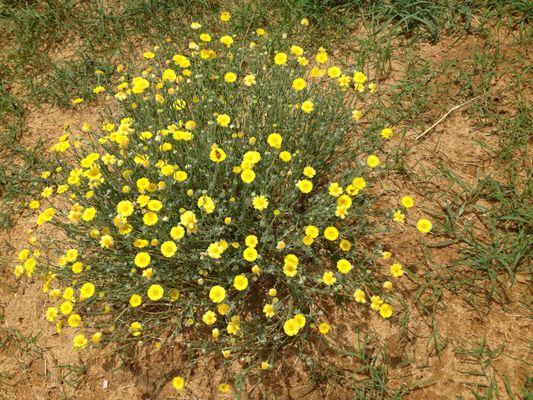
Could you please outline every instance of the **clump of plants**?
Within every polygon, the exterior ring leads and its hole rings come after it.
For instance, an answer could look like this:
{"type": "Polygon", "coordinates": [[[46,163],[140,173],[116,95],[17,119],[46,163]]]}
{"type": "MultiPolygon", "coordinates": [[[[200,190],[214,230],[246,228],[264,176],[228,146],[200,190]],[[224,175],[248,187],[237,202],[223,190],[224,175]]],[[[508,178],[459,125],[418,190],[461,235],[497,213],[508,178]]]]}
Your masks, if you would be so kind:
{"type": "MultiPolygon", "coordinates": [[[[138,341],[170,344],[186,337],[199,356],[208,352],[222,357],[245,356],[248,364],[267,370],[284,354],[279,351],[329,334],[336,327],[328,305],[354,301],[388,319],[394,314],[393,283],[370,267],[382,254],[377,246],[369,246],[366,239],[375,226],[368,187],[381,175],[380,155],[385,141],[393,135],[390,128],[364,132],[357,127],[364,114],[355,106],[369,102],[377,87],[363,72],[342,65],[322,48],[313,50],[300,47],[295,39],[274,40],[262,27],[247,35],[229,33],[229,13],[222,13],[216,35],[194,22],[187,31],[188,43],[167,42],[143,54],[143,70],[117,66],[118,81],[112,87],[96,86],[93,93],[117,104],[111,118],[97,129],[85,124],[81,134],[65,133],[50,149],[58,164],[56,170],[43,172],[44,189],[39,197],[28,204],[37,213],[36,226],[27,246],[20,251],[14,271],[17,277],[39,275],[50,303],[45,312],[46,319],[72,336],[75,350],[106,344],[138,341]]],[[[398,279],[405,272],[399,263],[390,265],[391,276],[398,279]]],[[[405,197],[395,219],[413,205],[411,197],[405,197]]],[[[185,373],[173,379],[175,389],[185,388],[185,373]]],[[[428,220],[421,220],[420,231],[432,229],[428,220]]]]}

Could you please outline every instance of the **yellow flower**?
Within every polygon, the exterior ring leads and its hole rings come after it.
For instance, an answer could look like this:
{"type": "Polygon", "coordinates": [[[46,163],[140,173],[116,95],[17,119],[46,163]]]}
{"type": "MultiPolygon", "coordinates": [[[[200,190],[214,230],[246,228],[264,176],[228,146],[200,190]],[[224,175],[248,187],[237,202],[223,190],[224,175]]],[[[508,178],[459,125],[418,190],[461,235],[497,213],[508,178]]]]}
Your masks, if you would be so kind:
{"type": "Polygon", "coordinates": [[[169,258],[174,256],[177,250],[177,246],[176,245],[173,241],[165,241],[161,246],[161,252],[165,257],[169,258]]]}
{"type": "Polygon", "coordinates": [[[149,244],[149,242],[147,240],[143,239],[136,239],[134,242],[134,246],[138,248],[144,248],[148,246],[149,244]]]}
{"type": "Polygon", "coordinates": [[[220,20],[223,22],[228,22],[231,18],[231,14],[229,12],[225,11],[222,11],[220,15],[220,20]]]}
{"type": "Polygon", "coordinates": [[[379,309],[380,316],[386,319],[391,317],[393,313],[393,307],[386,303],[382,303],[379,309]]]}
{"type": "Polygon", "coordinates": [[[188,175],[185,171],[176,171],[173,176],[176,181],[181,182],[185,181],[187,179],[188,175]]]}
{"type": "Polygon", "coordinates": [[[238,275],[234,278],[233,285],[238,291],[242,291],[246,289],[248,286],[248,279],[245,275],[241,274],[239,275],[238,275]]]}
{"type": "Polygon", "coordinates": [[[355,110],[352,111],[352,119],[356,120],[354,121],[358,121],[362,118],[363,114],[360,110],[355,109],[355,110]]]}
{"type": "Polygon", "coordinates": [[[254,248],[256,247],[258,243],[258,239],[257,236],[253,235],[248,235],[245,239],[245,243],[247,247],[251,247],[254,248]]]}
{"type": "Polygon", "coordinates": [[[325,271],[323,275],[322,280],[325,285],[329,286],[333,285],[336,281],[336,279],[333,272],[331,271],[325,271]]]}
{"type": "Polygon", "coordinates": [[[211,37],[210,35],[206,33],[201,33],[199,37],[201,41],[205,42],[209,42],[211,41],[211,37]]]}
{"type": "Polygon", "coordinates": [[[80,262],[76,262],[72,264],[71,269],[73,273],[78,274],[82,272],[83,270],[83,264],[80,262]]]}
{"type": "Polygon", "coordinates": [[[269,146],[275,148],[275,149],[279,149],[281,148],[281,144],[283,141],[283,139],[279,133],[275,133],[275,132],[268,135],[267,141],[269,146]]]}
{"type": "Polygon", "coordinates": [[[336,66],[333,66],[329,68],[327,72],[328,72],[328,76],[333,79],[337,78],[342,75],[341,74],[342,72],[340,68],[336,66]]]}
{"type": "Polygon", "coordinates": [[[170,69],[165,69],[162,75],[162,81],[175,81],[177,77],[177,76],[174,70],[170,69]]]}
{"type": "Polygon", "coordinates": [[[163,287],[159,285],[155,284],[150,286],[147,292],[149,299],[153,301],[157,301],[161,299],[163,297],[164,291],[163,287]]]}
{"type": "Polygon", "coordinates": [[[292,318],[291,318],[284,323],[283,328],[286,335],[290,336],[294,336],[299,333],[300,328],[299,323],[292,318]]]}
{"type": "Polygon", "coordinates": [[[73,310],[73,303],[70,301],[64,301],[60,306],[60,310],[63,315],[69,315],[73,310]]]}
{"type": "Polygon", "coordinates": [[[390,271],[391,275],[395,278],[399,278],[399,277],[403,276],[404,272],[402,265],[398,263],[395,263],[390,266],[390,271]]]}
{"type": "Polygon", "coordinates": [[[216,314],[212,311],[208,311],[203,314],[202,319],[203,322],[208,325],[213,325],[217,320],[216,314]]]}
{"type": "Polygon", "coordinates": [[[41,225],[46,222],[50,222],[53,218],[55,214],[55,209],[53,208],[48,208],[41,213],[40,213],[37,219],[37,225],[41,225]]]}
{"type": "Polygon", "coordinates": [[[134,93],[139,94],[143,93],[145,89],[149,87],[149,81],[141,77],[134,77],[132,81],[132,87],[131,91],[134,93]]]}
{"type": "Polygon", "coordinates": [[[66,253],[66,260],[70,262],[73,262],[77,260],[79,254],[77,249],[68,249],[66,253]]]}
{"type": "Polygon", "coordinates": [[[324,237],[329,240],[332,241],[336,240],[339,236],[339,232],[338,232],[337,228],[330,226],[324,230],[324,237]]]}
{"type": "Polygon", "coordinates": [[[286,54],[282,52],[278,52],[275,56],[274,59],[274,63],[277,65],[282,65],[286,64],[287,60],[287,56],[286,54]]]}
{"type": "Polygon", "coordinates": [[[248,184],[254,181],[255,177],[256,176],[254,171],[251,169],[244,169],[241,173],[241,178],[243,182],[248,184]]]}
{"type": "Polygon", "coordinates": [[[287,162],[289,162],[292,158],[292,154],[287,151],[282,151],[279,155],[279,157],[282,161],[287,162]]]}
{"type": "Polygon", "coordinates": [[[91,297],[92,297],[95,291],[95,286],[94,284],[90,282],[85,282],[80,288],[80,300],[82,301],[91,297]]]}
{"type": "Polygon", "coordinates": [[[225,151],[220,148],[215,144],[213,144],[211,148],[210,155],[211,162],[212,161],[218,163],[222,162],[226,159],[226,155],[225,151]]]}
{"type": "Polygon", "coordinates": [[[216,207],[215,203],[212,198],[206,195],[202,195],[198,200],[197,205],[201,208],[208,214],[212,213],[215,209],[216,207]]]}
{"type": "Polygon", "coordinates": [[[229,305],[224,303],[217,305],[217,310],[220,315],[227,315],[227,314],[229,311],[229,305]]]}
{"type": "Polygon", "coordinates": [[[364,291],[360,289],[356,289],[354,292],[353,296],[355,301],[359,303],[366,303],[366,296],[364,291]]]}
{"type": "Polygon", "coordinates": [[[348,252],[350,250],[352,245],[351,244],[348,240],[345,239],[341,240],[341,241],[339,245],[340,249],[344,251],[344,252],[348,252]]]}
{"type": "Polygon", "coordinates": [[[214,259],[219,259],[224,251],[225,250],[223,246],[221,246],[219,242],[215,242],[210,244],[207,250],[208,256],[214,259]]]}
{"type": "Polygon", "coordinates": [[[185,382],[183,378],[180,376],[175,376],[172,381],[172,385],[174,389],[178,390],[182,390],[184,387],[185,382]]]}
{"type": "Polygon", "coordinates": [[[142,325],[140,322],[136,321],[132,323],[131,322],[129,329],[131,334],[135,337],[139,336],[141,333],[142,329],[142,325]]]}
{"type": "Polygon", "coordinates": [[[284,259],[284,264],[287,265],[292,265],[296,267],[298,266],[299,262],[299,261],[296,255],[292,254],[287,254],[284,259]]]}
{"type": "Polygon", "coordinates": [[[244,84],[249,87],[255,84],[256,84],[255,75],[251,74],[247,75],[246,75],[243,80],[244,84]]]}
{"type": "Polygon", "coordinates": [[[253,262],[257,259],[258,255],[258,254],[255,248],[253,247],[247,247],[243,252],[243,257],[245,260],[249,262],[253,262]]]}
{"type": "Polygon", "coordinates": [[[158,217],[156,213],[152,212],[147,212],[149,213],[144,214],[143,219],[144,224],[148,226],[150,226],[155,225],[158,221],[158,217]]]}
{"type": "Polygon", "coordinates": [[[102,334],[102,332],[97,332],[92,335],[91,340],[94,344],[99,344],[101,340],[102,334]]]}
{"type": "Polygon", "coordinates": [[[234,42],[232,37],[227,35],[225,35],[220,38],[221,45],[222,44],[229,48],[233,43],[234,42]]]}
{"type": "Polygon", "coordinates": [[[296,45],[292,45],[290,49],[291,53],[292,54],[298,56],[302,56],[304,51],[301,47],[296,45]]]}
{"type": "Polygon", "coordinates": [[[432,222],[426,219],[419,219],[419,220],[417,223],[417,229],[422,233],[428,233],[431,231],[432,227],[432,222]]]}
{"type": "Polygon", "coordinates": [[[383,128],[380,134],[383,138],[387,140],[391,138],[393,136],[393,132],[392,129],[388,128],[383,128]]]}
{"type": "Polygon", "coordinates": [[[370,168],[374,168],[378,166],[379,164],[379,159],[377,156],[373,155],[369,155],[367,159],[367,164],[370,168]]]}
{"type": "Polygon", "coordinates": [[[328,334],[331,329],[330,323],[324,322],[320,324],[318,328],[319,328],[319,332],[324,335],[328,334]]]}
{"type": "Polygon", "coordinates": [[[301,91],[306,88],[307,84],[305,80],[301,78],[297,78],[293,80],[292,85],[293,89],[294,89],[297,91],[301,91]]]}
{"type": "Polygon", "coordinates": [[[316,171],[313,167],[309,166],[306,166],[303,171],[303,173],[306,177],[311,178],[312,178],[316,175],[316,171]]]}
{"type": "Polygon", "coordinates": [[[410,196],[403,196],[401,199],[401,204],[406,208],[410,208],[414,206],[414,199],[410,196]]]}
{"type": "Polygon", "coordinates": [[[137,294],[133,294],[130,298],[129,303],[131,307],[135,308],[142,304],[142,298],[141,296],[137,294]]]}
{"type": "Polygon", "coordinates": [[[94,207],[90,207],[85,209],[82,215],[82,219],[87,222],[89,222],[93,220],[96,213],[97,212],[95,208],[94,207]]]}
{"type": "Polygon", "coordinates": [[[370,299],[371,303],[371,308],[374,310],[379,311],[380,306],[383,304],[383,300],[379,297],[381,296],[374,295],[373,297],[372,295],[370,299]]]}
{"type": "Polygon", "coordinates": [[[58,315],[58,309],[55,307],[48,307],[46,311],[46,319],[50,322],[54,322],[58,315]]]}
{"type": "Polygon", "coordinates": [[[268,303],[263,307],[263,312],[267,318],[272,318],[275,314],[275,310],[273,305],[268,303]]]}
{"type": "Polygon", "coordinates": [[[236,81],[237,77],[237,75],[235,73],[231,72],[227,72],[224,76],[224,78],[225,82],[230,83],[234,83],[236,81]]]}
{"type": "Polygon", "coordinates": [[[328,190],[330,195],[336,197],[340,196],[343,192],[343,188],[336,182],[330,184],[328,190]]]}
{"type": "Polygon", "coordinates": [[[214,286],[210,289],[209,296],[209,297],[212,301],[216,303],[220,303],[225,299],[226,295],[226,291],[223,287],[216,285],[218,286],[214,286]]]}
{"type": "Polygon", "coordinates": [[[366,186],[366,182],[364,178],[360,177],[357,177],[353,179],[352,184],[355,188],[358,191],[363,190],[366,186]]]}
{"type": "Polygon", "coordinates": [[[259,152],[255,151],[247,151],[243,156],[243,168],[253,166],[261,160],[261,155],[259,152]]]}
{"type": "Polygon", "coordinates": [[[147,205],[149,210],[156,212],[161,210],[163,206],[161,201],[153,199],[151,201],[150,199],[147,205]]]}
{"type": "Polygon", "coordinates": [[[266,197],[261,195],[262,196],[254,196],[252,202],[254,208],[260,211],[261,211],[267,208],[269,203],[267,198],[266,197]]]}
{"type": "Polygon", "coordinates": [[[135,258],[134,262],[136,266],[140,268],[144,268],[148,266],[150,264],[151,258],[150,254],[149,254],[145,252],[139,252],[135,257],[135,258]]]}
{"type": "Polygon", "coordinates": [[[176,226],[171,229],[170,234],[173,240],[177,241],[181,240],[184,236],[185,232],[185,229],[181,226],[176,226]]]}
{"type": "Polygon", "coordinates": [[[312,182],[306,179],[305,179],[297,181],[297,185],[298,189],[303,193],[307,194],[308,193],[313,189],[313,185],[312,182]]]}
{"type": "Polygon", "coordinates": [[[306,100],[301,104],[301,108],[303,112],[307,113],[311,113],[314,109],[314,103],[310,100],[306,100]]]}
{"type": "Polygon", "coordinates": [[[337,268],[341,273],[345,274],[349,273],[352,269],[353,267],[351,263],[347,260],[345,259],[341,259],[337,261],[337,268]]]}
{"type": "Polygon", "coordinates": [[[306,319],[304,315],[300,313],[299,313],[293,316],[294,321],[296,321],[299,326],[300,329],[304,327],[306,323],[306,319]]]}
{"type": "Polygon", "coordinates": [[[320,64],[324,64],[327,62],[328,58],[328,56],[326,52],[324,51],[319,51],[315,58],[318,63],[320,64]]]}
{"type": "Polygon", "coordinates": [[[338,206],[343,208],[348,209],[351,207],[352,203],[352,199],[347,195],[340,195],[337,200],[337,204],[338,206]]]}
{"type": "Polygon", "coordinates": [[[78,314],[71,314],[68,319],[67,322],[69,326],[74,328],[78,327],[81,322],[81,316],[78,314]]]}
{"type": "Polygon", "coordinates": [[[79,334],[73,337],[73,346],[75,350],[81,349],[85,347],[88,343],[88,341],[84,335],[83,334],[79,334]]]}
{"type": "Polygon", "coordinates": [[[230,385],[226,383],[221,383],[219,386],[219,391],[222,393],[228,393],[230,389],[230,385]]]}
{"type": "Polygon", "coordinates": [[[228,127],[231,121],[231,118],[226,114],[219,114],[216,119],[218,125],[222,127],[228,127]]]}
{"type": "Polygon", "coordinates": [[[70,301],[74,299],[74,295],[75,293],[73,288],[72,287],[68,287],[66,288],[65,288],[62,295],[63,299],[68,300],[70,301]]]}
{"type": "Polygon", "coordinates": [[[319,230],[316,226],[310,225],[309,225],[305,227],[305,235],[310,237],[313,239],[317,238],[319,234],[319,230]]]}
{"type": "Polygon", "coordinates": [[[284,266],[283,271],[285,275],[289,277],[295,277],[298,271],[297,269],[299,262],[299,261],[296,255],[292,254],[289,254],[285,256],[284,261],[284,266]]]}
{"type": "Polygon", "coordinates": [[[365,83],[367,79],[367,76],[362,72],[358,71],[354,73],[353,78],[356,83],[361,84],[365,83]]]}
{"type": "Polygon", "coordinates": [[[396,222],[400,223],[404,223],[405,219],[405,215],[400,211],[402,210],[396,210],[393,215],[393,220],[396,222]]]}

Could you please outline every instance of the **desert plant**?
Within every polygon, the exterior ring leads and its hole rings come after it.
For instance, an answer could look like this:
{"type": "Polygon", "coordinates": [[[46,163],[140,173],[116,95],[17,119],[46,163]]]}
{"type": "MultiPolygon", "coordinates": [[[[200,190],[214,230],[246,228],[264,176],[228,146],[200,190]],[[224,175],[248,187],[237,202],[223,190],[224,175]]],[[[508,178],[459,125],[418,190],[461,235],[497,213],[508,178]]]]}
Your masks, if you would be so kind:
{"type": "MultiPolygon", "coordinates": [[[[44,188],[39,199],[29,201],[29,207],[39,212],[29,246],[20,251],[14,273],[19,277],[40,274],[51,303],[45,317],[56,324],[58,332],[68,326],[77,331],[73,338],[74,349],[114,342],[171,342],[185,339],[198,354],[209,352],[226,356],[236,353],[266,370],[281,355],[278,351],[329,333],[332,321],[325,306],[352,301],[368,305],[385,319],[393,314],[392,284],[385,274],[371,268],[375,260],[383,257],[378,245],[367,240],[378,223],[371,207],[376,197],[369,195],[367,186],[380,176],[379,155],[393,131],[388,127],[376,132],[356,128],[363,113],[355,108],[369,101],[377,86],[362,72],[343,66],[322,48],[313,53],[298,46],[293,38],[274,40],[260,27],[252,35],[227,33],[229,13],[222,13],[216,35],[192,23],[187,44],[167,42],[143,54],[142,72],[119,64],[115,86],[96,86],[93,93],[117,104],[112,115],[97,129],[84,123],[81,134],[65,133],[50,149],[58,164],[55,170],[43,172],[44,188]]],[[[403,275],[401,264],[393,263],[389,272],[395,279],[403,275]]],[[[174,387],[183,388],[183,377],[175,377],[174,387]]],[[[75,107],[84,106],[84,98],[72,99],[75,107]]],[[[402,199],[404,208],[412,207],[412,198],[402,199]]],[[[421,231],[428,232],[431,224],[418,223],[421,231]]],[[[401,219],[402,211],[397,211],[394,218],[401,219]]]]}

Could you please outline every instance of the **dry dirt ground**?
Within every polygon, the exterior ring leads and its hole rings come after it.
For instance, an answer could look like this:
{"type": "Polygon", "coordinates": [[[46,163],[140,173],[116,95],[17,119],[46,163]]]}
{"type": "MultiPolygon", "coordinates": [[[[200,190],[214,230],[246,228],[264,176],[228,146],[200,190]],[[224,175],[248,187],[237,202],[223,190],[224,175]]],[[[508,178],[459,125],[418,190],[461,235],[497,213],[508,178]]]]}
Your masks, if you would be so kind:
{"type": "MultiPolygon", "coordinates": [[[[457,256],[458,246],[428,247],[430,263],[425,262],[429,256],[423,253],[412,228],[406,227],[401,233],[385,238],[389,248],[413,275],[401,283],[400,291],[408,300],[409,322],[405,328],[398,323],[371,318],[365,324],[352,319],[340,322],[348,328],[347,341],[355,341],[355,332],[365,329],[373,332],[384,349],[389,363],[389,385],[398,387],[404,384],[416,387],[405,399],[474,399],[471,390],[473,384],[487,385],[493,375],[506,399],[503,377],[507,377],[511,390],[520,394],[531,371],[527,362],[531,336],[529,310],[524,301],[530,290],[528,276],[518,276],[515,285],[507,290],[510,303],[503,305],[466,302],[464,294],[445,291],[432,316],[415,305],[416,278],[428,273],[447,275],[446,270],[457,256]],[[485,340],[487,348],[503,350],[483,371],[467,351],[485,340]],[[400,328],[402,340],[398,340],[400,328]]],[[[191,389],[187,395],[178,395],[171,389],[169,381],[158,381],[157,371],[171,368],[166,360],[147,350],[144,368],[119,368],[119,362],[110,351],[90,350],[82,355],[72,352],[70,336],[56,334],[54,329],[43,317],[46,304],[38,283],[16,283],[11,273],[13,250],[22,246],[32,221],[22,215],[11,230],[0,232],[1,254],[0,315],[4,315],[0,340],[0,398],[11,399],[156,399],[174,398],[209,399],[232,397],[217,393],[210,383],[218,383],[219,374],[206,364],[204,375],[197,373],[190,380],[191,389]]],[[[495,141],[491,131],[476,129],[468,114],[461,109],[452,113],[421,140],[415,141],[416,132],[408,130],[406,140],[414,145],[405,162],[413,172],[421,175],[443,163],[469,183],[493,168],[478,140],[495,141]]],[[[28,144],[41,137],[49,144],[69,124],[78,128],[84,120],[96,124],[100,117],[85,106],[72,112],[44,104],[41,108],[30,109],[27,115],[28,131],[24,138],[28,144]]],[[[255,398],[322,399],[324,395],[310,386],[306,376],[296,367],[289,371],[278,371],[279,376],[285,376],[286,385],[275,381],[255,398]],[[269,395],[269,389],[278,394],[277,398],[269,395]]],[[[445,38],[438,45],[422,45],[421,52],[425,58],[467,57],[478,39],[472,38],[445,38]]],[[[396,198],[407,190],[412,191],[421,207],[437,208],[439,199],[425,198],[424,185],[393,179],[386,183],[389,196],[396,198]]],[[[332,390],[329,399],[354,398],[347,391],[332,390]]],[[[447,185],[444,180],[429,177],[434,185],[447,185]]],[[[430,238],[430,245],[440,239],[430,238]]],[[[393,72],[389,80],[397,79],[393,72]]]]}

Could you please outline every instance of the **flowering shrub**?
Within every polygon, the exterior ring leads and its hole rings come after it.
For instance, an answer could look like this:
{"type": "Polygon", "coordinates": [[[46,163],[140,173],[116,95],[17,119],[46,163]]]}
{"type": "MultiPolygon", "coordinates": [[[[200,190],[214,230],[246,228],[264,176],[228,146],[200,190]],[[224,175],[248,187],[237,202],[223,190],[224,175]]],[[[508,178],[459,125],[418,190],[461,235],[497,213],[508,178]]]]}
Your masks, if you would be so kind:
{"type": "MultiPolygon", "coordinates": [[[[114,121],[106,121],[98,131],[84,125],[81,138],[65,133],[51,149],[59,164],[55,171],[42,173],[46,187],[30,207],[38,211],[37,228],[30,247],[21,250],[15,272],[16,276],[39,274],[44,277],[44,291],[50,296],[45,318],[56,325],[58,331],[67,326],[72,329],[75,350],[106,342],[141,340],[171,341],[184,336],[195,348],[222,354],[245,352],[265,370],[273,363],[278,349],[331,332],[335,327],[323,305],[350,301],[369,306],[385,319],[393,315],[391,283],[378,279],[368,268],[380,253],[363,241],[374,222],[369,217],[368,187],[381,169],[378,153],[393,131],[389,128],[349,138],[362,114],[353,104],[377,90],[362,72],[336,65],[325,49],[305,50],[294,43],[276,42],[261,28],[251,38],[226,32],[229,15],[222,13],[220,35],[209,34],[198,24],[191,25],[189,47],[180,50],[170,41],[144,54],[144,69],[138,74],[119,65],[120,79],[114,87],[96,86],[94,92],[118,103],[114,121]]],[[[395,279],[403,275],[402,265],[394,263],[389,270],[395,279]]],[[[182,389],[185,380],[176,376],[174,387],[182,389]]],[[[413,205],[407,198],[404,209],[413,205]]]]}

